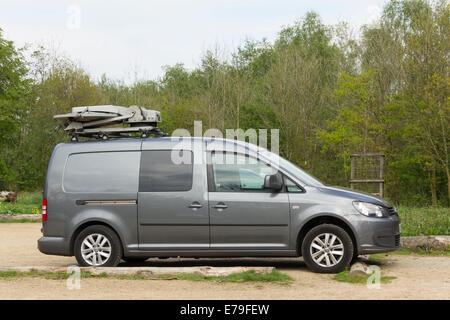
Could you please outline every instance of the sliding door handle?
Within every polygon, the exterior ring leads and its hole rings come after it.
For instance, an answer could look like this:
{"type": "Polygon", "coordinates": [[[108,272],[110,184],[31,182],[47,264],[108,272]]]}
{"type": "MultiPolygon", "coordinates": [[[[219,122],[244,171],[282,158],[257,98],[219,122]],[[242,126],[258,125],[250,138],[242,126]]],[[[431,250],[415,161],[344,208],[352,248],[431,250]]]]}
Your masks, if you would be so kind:
{"type": "Polygon", "coordinates": [[[225,203],[221,202],[218,203],[213,207],[217,209],[223,209],[221,210],[228,208],[228,207],[225,203]]]}
{"type": "Polygon", "coordinates": [[[197,201],[195,201],[193,202],[189,205],[189,208],[196,209],[202,208],[204,206],[197,201]]]}

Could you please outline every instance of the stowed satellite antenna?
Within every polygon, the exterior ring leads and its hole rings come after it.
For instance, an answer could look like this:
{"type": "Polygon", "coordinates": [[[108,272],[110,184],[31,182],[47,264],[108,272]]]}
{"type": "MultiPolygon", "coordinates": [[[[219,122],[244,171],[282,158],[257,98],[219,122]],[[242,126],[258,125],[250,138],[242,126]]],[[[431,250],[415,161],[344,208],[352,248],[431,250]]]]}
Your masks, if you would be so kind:
{"type": "Polygon", "coordinates": [[[62,128],[72,136],[72,141],[77,141],[79,136],[86,137],[91,137],[99,139],[108,139],[108,137],[129,137],[131,133],[141,133],[141,137],[146,137],[150,135],[163,136],[168,135],[157,127],[157,123],[161,122],[161,116],[159,111],[149,110],[143,107],[135,106],[125,107],[109,105],[103,105],[99,106],[89,106],[73,107],[72,112],[67,114],[55,115],[54,118],[63,122],[56,129],[62,128]],[[123,125],[128,123],[128,127],[123,125]]]}

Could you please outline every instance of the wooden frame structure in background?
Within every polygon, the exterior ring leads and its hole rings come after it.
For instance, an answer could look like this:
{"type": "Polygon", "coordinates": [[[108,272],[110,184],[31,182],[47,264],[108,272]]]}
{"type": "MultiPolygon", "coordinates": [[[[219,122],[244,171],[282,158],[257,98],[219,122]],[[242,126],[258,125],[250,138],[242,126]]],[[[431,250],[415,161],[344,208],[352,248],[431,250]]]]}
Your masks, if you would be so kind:
{"type": "Polygon", "coordinates": [[[355,184],[361,184],[365,185],[372,184],[378,184],[378,192],[372,192],[373,194],[378,196],[383,197],[384,191],[384,163],[385,153],[359,153],[350,155],[351,161],[350,187],[354,190],[355,184]]]}

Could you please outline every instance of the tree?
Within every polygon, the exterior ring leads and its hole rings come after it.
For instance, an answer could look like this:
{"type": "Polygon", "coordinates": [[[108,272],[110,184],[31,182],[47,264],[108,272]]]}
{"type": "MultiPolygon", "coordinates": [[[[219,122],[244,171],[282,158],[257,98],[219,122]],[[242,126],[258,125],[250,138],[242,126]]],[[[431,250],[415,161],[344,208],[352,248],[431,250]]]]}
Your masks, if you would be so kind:
{"type": "MultiPolygon", "coordinates": [[[[428,181],[432,203],[436,205],[438,201],[438,178],[443,174],[447,174],[447,187],[449,191],[450,181],[448,177],[448,128],[449,124],[448,111],[448,90],[449,22],[449,5],[447,1],[432,1],[412,0],[396,1],[387,2],[380,19],[376,24],[364,27],[363,31],[361,60],[363,71],[372,69],[377,70],[374,80],[376,84],[374,98],[378,105],[385,106],[383,123],[385,124],[384,135],[386,137],[385,148],[388,155],[388,178],[387,188],[391,190],[390,194],[406,195],[410,198],[417,196],[422,187],[424,181],[428,181]],[[398,191],[406,184],[414,184],[415,191],[406,190],[402,193],[398,191]],[[408,177],[413,173],[414,179],[408,177]]],[[[450,201],[450,192],[442,196],[450,201]]]]}
{"type": "Polygon", "coordinates": [[[341,159],[344,166],[346,179],[347,181],[347,173],[350,169],[349,160],[351,153],[362,153],[379,151],[383,151],[384,142],[383,131],[383,123],[381,118],[382,106],[378,105],[375,98],[376,88],[375,80],[376,71],[369,71],[357,76],[351,76],[347,74],[342,74],[339,80],[337,89],[335,89],[336,109],[337,114],[335,119],[330,120],[326,129],[317,131],[318,138],[321,140],[323,150],[326,151],[330,149],[336,153],[341,159]]]}
{"type": "Polygon", "coordinates": [[[13,137],[21,131],[23,127],[23,120],[26,115],[26,106],[31,98],[31,86],[32,82],[27,76],[28,69],[21,50],[15,48],[13,42],[3,38],[2,31],[0,28],[0,148],[2,151],[0,157],[0,188],[11,188],[14,184],[16,173],[11,168],[9,164],[13,159],[10,159],[7,150],[14,148],[13,137]]]}
{"type": "Polygon", "coordinates": [[[450,124],[449,89],[449,78],[448,59],[450,52],[450,44],[448,40],[450,36],[450,6],[447,1],[438,1],[431,3],[423,1],[406,1],[399,3],[393,3],[390,9],[390,19],[396,21],[402,21],[404,53],[404,59],[402,64],[405,74],[405,80],[402,84],[402,95],[406,105],[407,115],[414,125],[411,137],[418,151],[426,157],[426,167],[430,172],[430,185],[433,203],[437,206],[436,174],[437,170],[445,172],[447,179],[447,198],[450,202],[449,146],[450,134],[448,129],[450,124]]]}

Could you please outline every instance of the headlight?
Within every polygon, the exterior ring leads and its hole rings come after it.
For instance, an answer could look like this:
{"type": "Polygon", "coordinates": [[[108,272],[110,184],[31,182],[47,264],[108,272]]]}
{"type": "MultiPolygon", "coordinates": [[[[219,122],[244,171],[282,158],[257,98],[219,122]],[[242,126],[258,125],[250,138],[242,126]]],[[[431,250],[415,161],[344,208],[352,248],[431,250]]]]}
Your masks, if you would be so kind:
{"type": "Polygon", "coordinates": [[[357,211],[366,216],[371,217],[382,217],[386,216],[384,208],[381,206],[370,203],[358,201],[353,201],[353,205],[357,211]]]}

